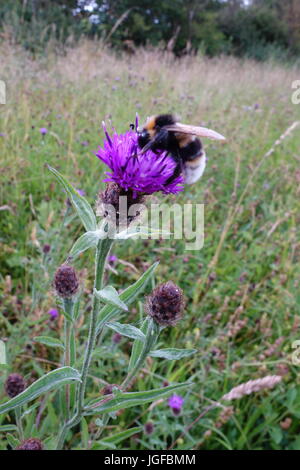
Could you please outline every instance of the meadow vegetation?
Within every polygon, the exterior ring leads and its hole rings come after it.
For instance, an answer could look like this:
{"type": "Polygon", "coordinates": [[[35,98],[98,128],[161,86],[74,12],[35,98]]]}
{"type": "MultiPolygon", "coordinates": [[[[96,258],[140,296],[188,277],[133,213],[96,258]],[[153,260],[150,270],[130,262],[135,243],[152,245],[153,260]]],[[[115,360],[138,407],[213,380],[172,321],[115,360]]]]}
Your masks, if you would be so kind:
{"type": "MultiPolygon", "coordinates": [[[[116,54],[97,41],[85,40],[61,54],[49,49],[43,56],[34,59],[20,47],[4,42],[0,44],[0,77],[7,85],[7,104],[0,106],[0,144],[1,172],[0,201],[0,334],[7,346],[9,371],[22,373],[29,383],[60,364],[60,351],[34,342],[33,338],[40,335],[59,337],[63,334],[63,316],[52,320],[48,310],[56,308],[52,284],[54,272],[63,261],[82,228],[64,193],[47,168],[47,163],[60,172],[94,204],[98,193],[103,187],[104,166],[93,153],[103,141],[102,120],[111,121],[118,131],[126,131],[138,112],[141,120],[153,113],[176,112],[184,122],[211,127],[227,137],[226,145],[204,141],[209,159],[203,178],[177,196],[158,196],[157,201],[205,203],[205,243],[201,251],[185,251],[185,240],[136,240],[115,246],[108,274],[111,283],[123,289],[135,280],[156,260],[160,261],[155,276],[155,283],[171,279],[183,289],[186,299],[186,310],[180,325],[164,331],[160,338],[161,347],[197,348],[197,354],[181,361],[148,360],[133,387],[136,391],[162,387],[163,383],[193,381],[193,387],[185,392],[181,415],[174,416],[166,400],[126,410],[107,426],[103,436],[135,426],[142,426],[140,432],[117,445],[121,449],[165,449],[171,446],[181,449],[300,449],[299,424],[300,412],[299,367],[291,362],[292,343],[300,338],[299,285],[300,134],[298,125],[300,105],[292,104],[292,84],[300,75],[299,68],[271,62],[261,63],[229,57],[186,56],[178,60],[171,54],[153,49],[141,49],[131,56],[116,54]],[[213,409],[197,421],[204,409],[240,383],[273,374],[282,376],[282,381],[273,389],[244,397],[224,408],[213,409]],[[143,425],[153,422],[153,433],[143,432],[143,425]],[[49,131],[43,136],[40,128],[49,131]],[[292,126],[289,133],[277,141],[292,126]]],[[[117,344],[113,342],[113,332],[107,329],[102,346],[96,349],[89,379],[89,396],[94,398],[108,382],[121,383],[130,351],[130,341],[125,337],[117,344]]],[[[31,436],[32,430],[44,440],[57,433],[59,398],[53,393],[53,400],[40,399],[24,419],[24,431],[31,436]]],[[[85,253],[75,263],[88,302],[92,287],[93,268],[90,253],[85,253]]],[[[76,429],[70,446],[88,449],[90,436],[98,429],[93,418],[76,429]]],[[[139,325],[143,302],[137,302],[121,320],[139,325]]],[[[77,326],[77,337],[86,336],[89,303],[77,326]]],[[[4,368],[0,373],[0,401],[7,400],[3,387],[6,372],[4,368]]],[[[7,433],[1,433],[0,448],[7,448],[7,433]]],[[[84,346],[82,341],[77,360],[81,364],[84,346]]],[[[10,424],[1,414],[0,425],[10,424]]]]}

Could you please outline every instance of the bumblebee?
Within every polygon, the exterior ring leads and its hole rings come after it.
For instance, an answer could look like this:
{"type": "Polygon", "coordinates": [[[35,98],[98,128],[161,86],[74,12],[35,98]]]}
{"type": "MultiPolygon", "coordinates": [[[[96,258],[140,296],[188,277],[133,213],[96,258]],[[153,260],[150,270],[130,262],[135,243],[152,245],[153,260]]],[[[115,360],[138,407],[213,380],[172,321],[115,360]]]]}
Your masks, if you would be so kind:
{"type": "Polygon", "coordinates": [[[206,128],[183,124],[177,121],[176,117],[171,114],[161,114],[163,115],[152,116],[148,118],[143,128],[137,128],[138,140],[138,144],[141,150],[141,155],[149,149],[155,153],[162,150],[167,151],[176,163],[173,173],[166,182],[167,185],[183,173],[186,184],[192,184],[199,180],[204,171],[206,163],[206,155],[199,137],[204,137],[217,140],[225,141],[225,137],[215,131],[206,128]]]}

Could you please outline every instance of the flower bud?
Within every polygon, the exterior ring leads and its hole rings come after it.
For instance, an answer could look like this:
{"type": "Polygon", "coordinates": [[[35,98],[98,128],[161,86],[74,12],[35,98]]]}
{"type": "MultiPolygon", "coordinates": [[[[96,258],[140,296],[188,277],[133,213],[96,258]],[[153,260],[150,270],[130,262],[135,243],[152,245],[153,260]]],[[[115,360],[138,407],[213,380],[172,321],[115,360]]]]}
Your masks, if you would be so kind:
{"type": "Polygon", "coordinates": [[[147,297],[145,307],[146,313],[154,319],[160,326],[166,326],[175,325],[181,318],[184,306],[183,292],[176,284],[169,280],[168,282],[161,284],[154,289],[151,294],[147,297]]]}
{"type": "Polygon", "coordinates": [[[105,385],[101,391],[102,395],[109,395],[113,393],[115,387],[116,388],[120,389],[120,386],[116,384],[109,384],[105,385]]]}
{"type": "Polygon", "coordinates": [[[126,190],[114,182],[109,182],[106,186],[105,190],[99,193],[98,199],[96,205],[96,213],[98,216],[105,217],[115,222],[118,226],[126,225],[130,223],[140,215],[144,208],[143,204],[147,196],[139,192],[135,192],[131,189],[126,190]],[[134,204],[134,209],[129,210],[134,204]]]}
{"type": "Polygon", "coordinates": [[[115,333],[112,337],[112,341],[114,344],[118,344],[120,343],[122,339],[122,335],[118,333],[115,333]]]}
{"type": "Polygon", "coordinates": [[[146,422],[144,426],[144,430],[145,434],[150,435],[154,432],[154,426],[153,422],[149,421],[150,422],[146,422]]]}
{"type": "Polygon", "coordinates": [[[22,376],[16,373],[14,373],[9,375],[6,381],[5,386],[5,390],[7,394],[10,398],[12,398],[16,396],[25,390],[26,386],[26,382],[22,376]]]}
{"type": "Polygon", "coordinates": [[[48,254],[51,250],[51,246],[49,244],[45,244],[43,247],[43,252],[44,254],[48,254]]]}
{"type": "Polygon", "coordinates": [[[43,450],[43,446],[41,441],[39,439],[35,438],[30,438],[21,442],[19,446],[15,449],[18,450],[43,450]]]}
{"type": "Polygon", "coordinates": [[[56,290],[58,296],[65,298],[70,298],[76,294],[78,290],[79,284],[75,269],[71,266],[63,264],[57,270],[55,274],[54,281],[54,286],[56,290]]]}

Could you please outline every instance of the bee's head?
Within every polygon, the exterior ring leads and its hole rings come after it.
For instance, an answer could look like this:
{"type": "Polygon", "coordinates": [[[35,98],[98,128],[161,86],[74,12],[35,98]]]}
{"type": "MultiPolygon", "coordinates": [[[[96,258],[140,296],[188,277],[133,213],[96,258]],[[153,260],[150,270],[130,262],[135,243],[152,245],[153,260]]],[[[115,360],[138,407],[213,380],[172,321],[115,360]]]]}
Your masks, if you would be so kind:
{"type": "Polygon", "coordinates": [[[146,147],[144,146],[149,143],[151,139],[149,132],[148,133],[147,129],[143,128],[144,129],[139,129],[137,130],[138,138],[138,144],[140,148],[146,147]]]}
{"type": "Polygon", "coordinates": [[[145,147],[149,142],[156,138],[156,137],[164,126],[170,125],[175,123],[176,119],[174,115],[170,114],[161,114],[163,115],[152,116],[147,118],[146,122],[143,128],[137,128],[138,138],[138,143],[141,148],[145,147]]]}
{"type": "Polygon", "coordinates": [[[157,131],[157,125],[156,127],[155,117],[151,117],[149,118],[148,118],[144,127],[143,128],[139,128],[137,129],[138,139],[138,144],[140,148],[142,148],[151,141],[155,135],[157,131]]]}

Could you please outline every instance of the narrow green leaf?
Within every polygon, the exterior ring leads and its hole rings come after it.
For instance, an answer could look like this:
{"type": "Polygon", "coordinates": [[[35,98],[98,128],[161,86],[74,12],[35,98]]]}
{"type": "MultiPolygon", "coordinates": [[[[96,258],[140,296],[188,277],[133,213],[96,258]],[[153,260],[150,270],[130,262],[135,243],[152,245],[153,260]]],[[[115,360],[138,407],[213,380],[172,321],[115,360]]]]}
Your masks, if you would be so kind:
{"type": "Polygon", "coordinates": [[[184,349],[168,348],[170,349],[165,349],[150,351],[149,355],[152,357],[162,358],[170,360],[176,360],[184,358],[196,353],[198,351],[195,349],[184,349]]]}
{"type": "MultiPolygon", "coordinates": [[[[132,370],[137,362],[144,348],[144,344],[141,341],[135,340],[133,344],[132,349],[131,355],[128,367],[128,371],[132,370]]],[[[152,320],[148,315],[142,324],[141,331],[144,335],[146,337],[150,330],[149,331],[150,327],[152,330],[152,320]]]]}
{"type": "MultiPolygon", "coordinates": [[[[72,315],[70,314],[69,309],[69,301],[72,299],[64,299],[64,300],[58,297],[57,299],[57,303],[61,310],[63,315],[66,319],[72,323],[73,321],[72,315]]],[[[72,314],[72,311],[71,312],[72,314]]]]}
{"type": "Polygon", "coordinates": [[[51,436],[49,436],[49,437],[43,440],[43,444],[45,449],[48,450],[55,450],[57,442],[57,437],[51,436]]]}
{"type": "Polygon", "coordinates": [[[33,338],[34,341],[44,344],[50,347],[55,347],[65,349],[63,343],[58,339],[50,337],[44,336],[38,336],[33,338]]]}
{"type": "Polygon", "coordinates": [[[25,416],[26,416],[32,413],[36,408],[40,406],[40,404],[41,403],[37,402],[27,408],[21,415],[22,420],[25,416]]]}
{"type": "Polygon", "coordinates": [[[124,311],[128,311],[128,307],[127,306],[120,298],[118,293],[114,287],[112,286],[106,286],[106,287],[100,290],[95,290],[94,288],[94,292],[95,296],[104,302],[117,308],[124,311]]]}
{"type": "Polygon", "coordinates": [[[74,320],[77,320],[79,316],[80,312],[80,296],[78,296],[75,300],[74,304],[74,308],[73,313],[74,320]]]}
{"type": "Polygon", "coordinates": [[[85,418],[82,418],[81,423],[81,438],[83,449],[87,449],[88,448],[89,438],[89,433],[87,421],[86,422],[85,418]]]}
{"type": "Polygon", "coordinates": [[[0,428],[0,432],[16,431],[18,429],[16,425],[10,424],[8,425],[1,425],[0,428]]]}
{"type": "MultiPolygon", "coordinates": [[[[74,327],[71,328],[70,339],[70,366],[74,368],[76,361],[76,342],[75,331],[74,327]]],[[[76,398],[76,385],[75,383],[71,385],[70,386],[70,410],[74,410],[75,406],[76,398]]]]}
{"type": "Polygon", "coordinates": [[[108,442],[100,441],[96,441],[92,443],[91,450],[115,450],[116,448],[117,447],[113,444],[108,442]]]}
{"type": "Polygon", "coordinates": [[[138,426],[138,427],[131,428],[127,430],[120,432],[106,438],[102,439],[101,443],[107,443],[118,444],[124,440],[141,431],[142,430],[142,426],[138,426]]]}
{"type": "Polygon", "coordinates": [[[99,240],[103,234],[103,232],[99,230],[94,230],[96,231],[89,231],[80,236],[74,244],[71,250],[69,255],[69,259],[72,258],[72,261],[82,253],[90,248],[96,247],[97,244],[99,240]]]}
{"type": "MultiPolygon", "coordinates": [[[[158,265],[158,262],[156,262],[132,285],[127,288],[118,297],[128,306],[135,301],[137,297],[141,294],[150,280],[154,272],[158,265]]],[[[104,326],[105,322],[109,321],[121,312],[122,310],[118,308],[107,305],[100,310],[97,322],[97,333],[99,333],[99,330],[104,326]]]]}
{"type": "Polygon", "coordinates": [[[20,440],[16,438],[11,434],[7,434],[6,437],[8,442],[10,446],[14,449],[20,444],[20,440]]]}
{"type": "Polygon", "coordinates": [[[116,322],[110,322],[105,324],[107,327],[112,329],[120,334],[124,336],[142,341],[145,341],[145,336],[143,332],[139,329],[129,324],[123,324],[116,322]]]}
{"type": "Polygon", "coordinates": [[[6,365],[6,347],[5,343],[1,340],[0,341],[0,364],[2,365],[6,365]]]}
{"type": "Polygon", "coordinates": [[[111,400],[103,399],[103,397],[96,399],[89,403],[85,410],[85,414],[91,414],[104,412],[107,413],[139,405],[153,401],[168,395],[176,390],[192,385],[192,382],[186,382],[181,384],[171,385],[167,387],[147,391],[137,392],[122,393],[117,396],[112,398],[111,400]]]}
{"type": "Polygon", "coordinates": [[[51,390],[59,387],[64,384],[70,383],[75,380],[80,382],[81,377],[78,371],[70,367],[61,367],[63,368],[56,369],[50,372],[39,379],[32,384],[20,394],[5,403],[0,406],[0,414],[5,413],[19,406],[21,406],[41,395],[51,390]]]}
{"type": "Polygon", "coordinates": [[[48,165],[48,169],[53,173],[56,178],[60,183],[62,185],[71,201],[72,204],[77,213],[80,218],[83,225],[87,231],[97,231],[97,224],[95,215],[90,205],[83,196],[80,196],[79,194],[67,181],[58,171],[48,165]]]}

